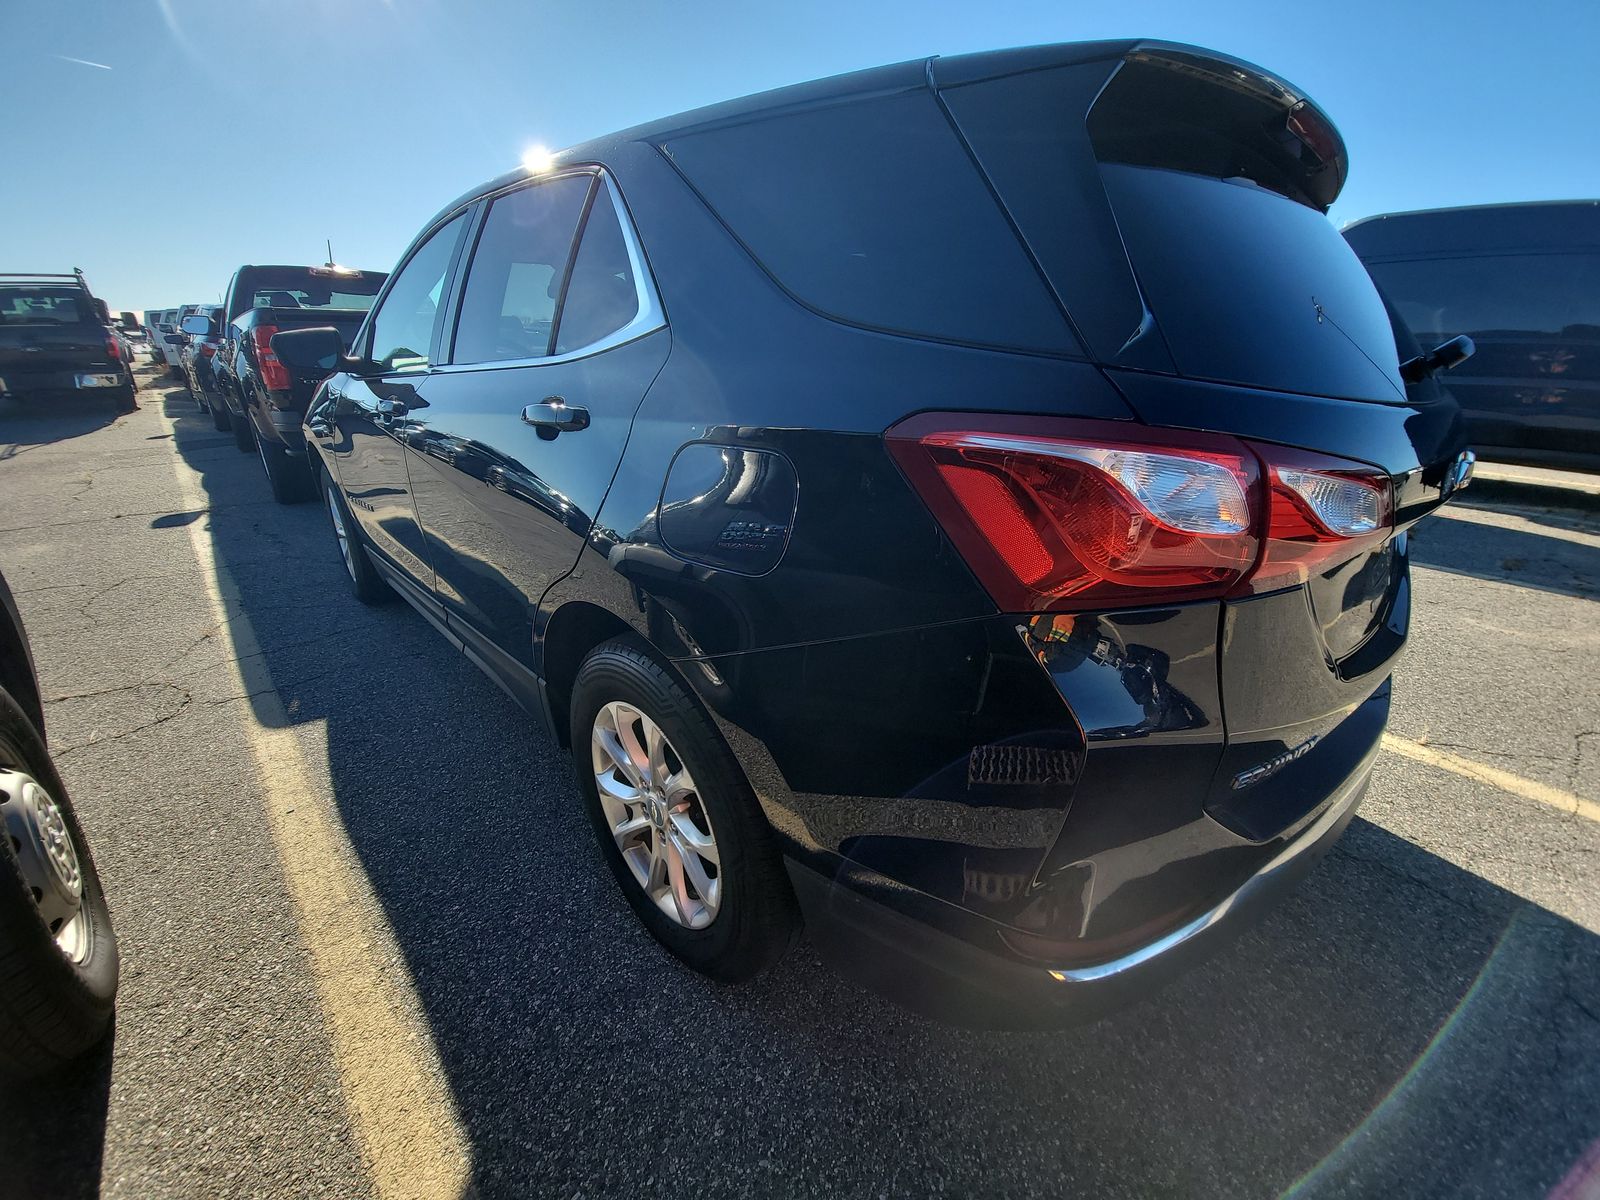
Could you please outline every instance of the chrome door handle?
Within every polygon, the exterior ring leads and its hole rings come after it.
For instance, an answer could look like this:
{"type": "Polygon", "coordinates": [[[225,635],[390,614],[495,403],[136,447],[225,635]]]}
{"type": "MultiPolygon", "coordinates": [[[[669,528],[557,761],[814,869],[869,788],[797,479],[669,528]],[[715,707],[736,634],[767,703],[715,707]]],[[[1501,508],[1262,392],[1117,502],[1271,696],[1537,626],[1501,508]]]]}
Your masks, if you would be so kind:
{"type": "Polygon", "coordinates": [[[550,437],[559,431],[577,431],[587,428],[591,422],[588,411],[585,407],[568,405],[561,396],[551,396],[537,404],[530,404],[523,409],[521,416],[524,422],[539,429],[542,437],[548,429],[550,437]]]}

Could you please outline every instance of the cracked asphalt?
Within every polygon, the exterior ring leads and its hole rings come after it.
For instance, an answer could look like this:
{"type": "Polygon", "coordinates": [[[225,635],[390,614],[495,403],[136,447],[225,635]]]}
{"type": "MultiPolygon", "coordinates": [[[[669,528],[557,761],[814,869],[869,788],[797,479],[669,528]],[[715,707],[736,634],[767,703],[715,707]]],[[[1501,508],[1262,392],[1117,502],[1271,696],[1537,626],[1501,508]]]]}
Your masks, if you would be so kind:
{"type": "MultiPolygon", "coordinates": [[[[665,959],[637,926],[593,851],[564,760],[500,692],[403,605],[367,610],[348,598],[321,510],[272,504],[261,471],[176,388],[146,372],[140,412],[116,419],[85,404],[40,413],[0,402],[0,562],[28,622],[46,692],[50,740],[94,846],[121,941],[124,977],[113,1043],[61,1078],[0,1093],[0,1194],[20,1196],[369,1196],[388,1178],[355,1125],[351,1082],[308,945],[273,829],[282,799],[258,761],[261,730],[292,738],[304,793],[338,819],[369,900],[330,887],[325,927],[347,928],[396,996],[408,1039],[433,1046],[473,1195],[1092,1195],[1541,1197],[1582,1177],[1600,1132],[1600,823],[1411,757],[1385,753],[1359,819],[1291,899],[1214,959],[1137,1006],[1083,1029],[1024,1035],[957,1031],[912,1016],[832,975],[805,945],[766,978],[733,990],[708,984],[665,959]],[[205,580],[220,567],[236,586],[237,615],[219,621],[205,580]],[[390,932],[370,946],[354,933],[377,923],[390,932]]],[[[1471,496],[1416,531],[1413,644],[1397,675],[1393,734],[1587,801],[1600,798],[1600,513],[1471,496]]]]}

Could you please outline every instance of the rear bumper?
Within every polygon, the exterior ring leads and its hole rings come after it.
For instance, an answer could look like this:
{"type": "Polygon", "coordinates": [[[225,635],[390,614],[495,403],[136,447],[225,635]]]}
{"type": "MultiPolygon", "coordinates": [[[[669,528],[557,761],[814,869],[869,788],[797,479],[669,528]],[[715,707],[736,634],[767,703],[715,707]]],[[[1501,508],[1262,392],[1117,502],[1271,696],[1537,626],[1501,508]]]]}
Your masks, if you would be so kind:
{"type": "Polygon", "coordinates": [[[22,394],[38,392],[105,391],[127,386],[127,373],[120,363],[109,363],[68,368],[20,370],[12,369],[0,370],[1,391],[13,394],[22,394]]]}
{"type": "Polygon", "coordinates": [[[1061,966],[995,951],[1009,942],[1007,931],[997,924],[982,945],[944,932],[899,910],[889,898],[897,890],[889,881],[843,863],[834,879],[790,859],[788,869],[814,944],[837,969],[910,1008],[944,1020],[977,1027],[1048,1028],[1085,1022],[1146,996],[1186,968],[1207,957],[1272,907],[1313,868],[1344,832],[1367,788],[1376,747],[1324,803],[1319,812],[1218,903],[1176,928],[1104,961],[1061,966]]]}

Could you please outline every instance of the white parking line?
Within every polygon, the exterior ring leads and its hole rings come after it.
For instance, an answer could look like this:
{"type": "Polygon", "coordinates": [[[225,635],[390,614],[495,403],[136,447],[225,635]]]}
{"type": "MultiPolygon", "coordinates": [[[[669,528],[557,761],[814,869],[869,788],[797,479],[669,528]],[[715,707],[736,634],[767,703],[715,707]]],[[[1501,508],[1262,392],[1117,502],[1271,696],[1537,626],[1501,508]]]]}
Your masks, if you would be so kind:
{"type": "MultiPolygon", "coordinates": [[[[216,558],[207,520],[187,525],[217,623],[228,631],[239,695],[251,697],[261,723],[246,722],[246,732],[262,785],[266,810],[325,1018],[344,1098],[379,1197],[455,1198],[464,1194],[470,1168],[468,1145],[426,1025],[407,1014],[420,1012],[403,960],[335,808],[313,785],[314,775],[282,707],[231,574],[216,558]]],[[[198,474],[178,455],[174,442],[173,467],[188,511],[204,510],[209,504],[198,474]]]]}
{"type": "Polygon", "coordinates": [[[1600,804],[1582,798],[1570,792],[1518,776],[1448,751],[1442,750],[1390,733],[1385,733],[1382,742],[1384,748],[1415,761],[1481,782],[1524,799],[1531,800],[1591,821],[1600,822],[1600,804]]]}

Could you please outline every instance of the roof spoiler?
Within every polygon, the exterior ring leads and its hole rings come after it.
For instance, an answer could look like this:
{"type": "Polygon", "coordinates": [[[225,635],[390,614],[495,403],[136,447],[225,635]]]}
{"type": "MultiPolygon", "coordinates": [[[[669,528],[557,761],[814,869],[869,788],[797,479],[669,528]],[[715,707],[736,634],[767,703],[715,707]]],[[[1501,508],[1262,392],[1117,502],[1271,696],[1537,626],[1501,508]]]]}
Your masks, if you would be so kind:
{"type": "Polygon", "coordinates": [[[1342,137],[1326,114],[1292,85],[1252,64],[1198,48],[1142,41],[1126,52],[1090,110],[1088,125],[1100,159],[1245,179],[1326,213],[1348,178],[1348,156],[1342,137]]]}

